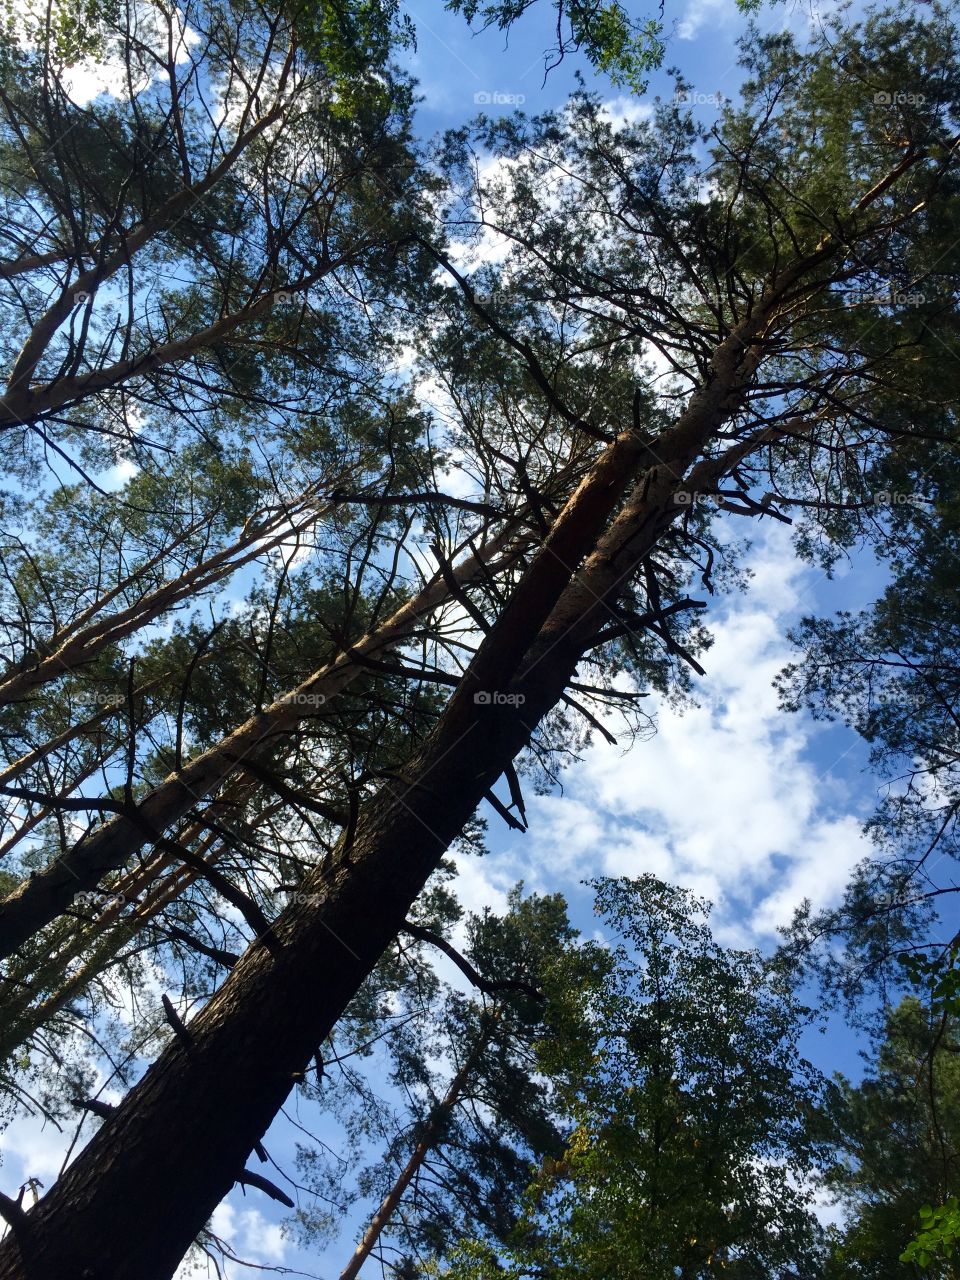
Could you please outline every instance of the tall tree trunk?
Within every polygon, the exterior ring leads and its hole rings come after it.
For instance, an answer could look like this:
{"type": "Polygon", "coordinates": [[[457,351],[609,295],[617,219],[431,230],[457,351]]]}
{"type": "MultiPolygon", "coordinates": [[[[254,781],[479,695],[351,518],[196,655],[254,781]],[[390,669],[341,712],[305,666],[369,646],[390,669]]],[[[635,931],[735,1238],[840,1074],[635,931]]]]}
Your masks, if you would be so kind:
{"type": "Polygon", "coordinates": [[[354,1280],[393,1216],[405,1192],[444,1132],[449,1118],[468,1084],[472,1074],[488,1044],[491,1027],[487,1025],[451,1082],[443,1098],[431,1115],[413,1151],[370,1222],[350,1261],[341,1273],[339,1280],[354,1280]]]}
{"type": "Polygon", "coordinates": [[[0,1280],[42,1280],[66,1275],[81,1280],[169,1280],[182,1256],[241,1171],[247,1157],[376,961],[402,927],[407,911],[479,802],[558,700],[625,583],[679,512],[673,497],[690,466],[739,403],[758,353],[747,349],[764,329],[780,293],[768,293],[752,314],[719,345],[707,382],[674,425],[655,441],[656,454],[628,431],[607,448],[564,508],[417,756],[366,805],[352,840],[345,838],[331,863],[306,877],[302,894],[279,915],[269,935],[251,947],[184,1035],[175,1038],[66,1172],[0,1247],[0,1280]],[[477,702],[475,695],[494,691],[509,696],[477,702]],[[623,503],[642,464],[651,464],[623,503]]]}

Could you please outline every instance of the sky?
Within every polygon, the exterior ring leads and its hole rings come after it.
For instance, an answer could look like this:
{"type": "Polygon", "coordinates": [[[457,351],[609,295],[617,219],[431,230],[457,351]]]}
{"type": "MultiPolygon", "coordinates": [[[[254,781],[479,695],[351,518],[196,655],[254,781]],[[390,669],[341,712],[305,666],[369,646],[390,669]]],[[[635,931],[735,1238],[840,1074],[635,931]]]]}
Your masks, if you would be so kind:
{"type": "MultiPolygon", "coordinates": [[[[751,549],[745,559],[753,579],[745,593],[711,599],[706,619],[714,637],[689,708],[657,707],[657,734],[628,750],[598,740],[564,777],[562,791],[528,798],[529,832],[510,832],[489,812],[489,854],[482,858],[458,858],[457,892],[468,909],[503,908],[509,888],[521,879],[530,890],[565,892],[574,921],[587,936],[595,929],[586,878],[597,874],[636,875],[647,870],[704,895],[714,903],[713,926],[721,942],[770,948],[802,898],[823,906],[838,900],[852,866],[869,851],[861,827],[878,799],[879,780],[867,770],[866,749],[855,733],[778,709],[772,680],[793,654],[786,633],[803,615],[859,607],[870,600],[883,581],[873,562],[841,563],[832,579],[796,558],[789,529],[776,521],[750,522],[751,549]]],[[[421,88],[416,130],[423,139],[469,120],[478,111],[538,111],[559,105],[575,85],[575,68],[602,95],[613,115],[633,119],[647,112],[654,94],[672,95],[670,67],[678,66],[692,87],[694,110],[708,118],[722,96],[735,97],[739,78],[735,40],[746,24],[733,0],[668,0],[665,70],[652,74],[648,94],[634,97],[589,74],[582,59],[570,58],[544,78],[545,14],[537,4],[508,36],[492,31],[472,36],[459,16],[448,14],[433,0],[419,0],[408,7],[418,33],[417,48],[405,57],[421,88]]],[[[214,1226],[248,1258],[334,1278],[349,1256],[356,1219],[348,1219],[338,1241],[317,1258],[298,1252],[280,1230],[281,1209],[268,1200],[234,1191],[215,1215],[214,1226]]],[[[68,1138],[33,1121],[15,1125],[5,1137],[5,1185],[32,1174],[51,1184],[68,1138]]],[[[811,1037],[806,1051],[823,1070],[857,1071],[856,1043],[835,1024],[828,1035],[811,1037]]],[[[760,11],[760,26],[803,28],[817,17],[809,8],[780,4],[760,11]]],[[[289,1130],[277,1125],[265,1142],[280,1160],[293,1149],[289,1130]]],[[[110,75],[101,68],[90,72],[90,92],[110,75]]],[[[227,1276],[251,1274],[236,1267],[227,1276]]]]}

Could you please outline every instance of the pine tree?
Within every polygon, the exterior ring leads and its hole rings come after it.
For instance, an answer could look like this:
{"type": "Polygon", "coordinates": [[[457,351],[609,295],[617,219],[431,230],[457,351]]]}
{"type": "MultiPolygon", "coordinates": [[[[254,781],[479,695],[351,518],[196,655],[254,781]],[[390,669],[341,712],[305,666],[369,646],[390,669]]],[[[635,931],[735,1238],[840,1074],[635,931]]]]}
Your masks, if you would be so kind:
{"type": "MultiPolygon", "coordinates": [[[[451,633],[430,619],[439,603],[458,606],[450,645],[462,662],[387,662],[391,674],[453,689],[392,767],[362,776],[333,847],[302,867],[295,900],[271,917],[224,879],[218,889],[244,914],[250,945],[196,1018],[175,1024],[166,1049],[30,1214],[8,1207],[12,1232],[0,1250],[0,1276],[32,1269],[168,1278],[352,998],[396,935],[431,874],[502,776],[510,804],[493,795],[493,809],[526,822],[516,758],[548,770],[572,739],[571,715],[597,732],[599,722],[583,699],[608,699],[612,673],[677,687],[676,669],[698,664],[699,631],[676,624],[701,604],[689,595],[693,576],[709,581],[719,542],[710,525],[729,516],[782,518],[792,503],[814,511],[813,530],[833,536],[848,502],[823,483],[839,468],[860,506],[882,461],[950,427],[950,399],[936,374],[956,330],[952,296],[919,318],[875,299],[876,280],[896,277],[904,262],[930,262],[954,201],[956,141],[948,126],[956,77],[939,15],[932,22],[885,18],[800,51],[785,36],[749,43],[743,109],[726,111],[711,155],[679,102],[662,106],[654,122],[614,132],[588,96],[555,119],[485,124],[451,138],[441,159],[451,232],[481,237],[487,216],[510,229],[514,247],[499,280],[460,269],[426,216],[403,231],[417,264],[442,266],[449,288],[430,279],[438,310],[418,342],[423,366],[451,384],[455,443],[478,478],[499,474],[508,509],[485,502],[432,546],[438,570],[386,623],[380,613],[368,638],[334,634],[335,654],[290,693],[264,705],[156,782],[146,770],[141,791],[128,778],[122,808],[7,899],[0,920],[8,954],[69,907],[78,886],[94,888],[150,848],[197,866],[188,848],[166,834],[196,820],[214,830],[229,787],[245,771],[293,804],[259,749],[281,750],[303,731],[302,699],[337,696],[358,665],[424,633],[429,658],[448,653],[451,633]],[[489,145],[519,173],[477,194],[472,146],[489,145]],[[477,531],[466,518],[477,516],[484,546],[512,552],[486,573],[483,553],[458,581],[455,565],[477,531]],[[669,361],[676,377],[661,395],[642,358],[653,347],[669,361]],[[903,63],[913,66],[919,102],[891,101],[903,63]],[[475,407],[492,403],[500,433],[489,437],[475,407]],[[520,525],[525,537],[497,546],[495,537],[520,525]]],[[[403,481],[421,464],[430,485],[368,488],[338,497],[356,514],[335,544],[347,600],[361,596],[354,570],[377,574],[376,546],[409,547],[412,514],[456,511],[416,449],[401,452],[403,481]],[[384,532],[384,508],[397,522],[384,532]]],[[[378,466],[393,485],[392,450],[383,448],[378,466]]]]}

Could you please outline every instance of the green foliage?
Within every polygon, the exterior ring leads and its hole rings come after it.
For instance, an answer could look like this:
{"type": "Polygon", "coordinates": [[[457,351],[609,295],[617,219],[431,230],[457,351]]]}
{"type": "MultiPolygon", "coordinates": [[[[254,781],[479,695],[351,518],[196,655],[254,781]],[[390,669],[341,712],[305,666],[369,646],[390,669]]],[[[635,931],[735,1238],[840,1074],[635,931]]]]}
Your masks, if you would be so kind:
{"type": "MultiPolygon", "coordinates": [[[[846,1208],[846,1221],[832,1241],[826,1277],[862,1277],[866,1280],[891,1280],[904,1275],[902,1256],[916,1230],[917,1216],[922,1206],[946,1202],[952,1194],[960,1151],[960,1067],[956,1021],[911,995],[887,1013],[885,1035],[870,1060],[863,1080],[855,1086],[838,1076],[830,1092],[824,1114],[824,1136],[832,1152],[822,1175],[824,1186],[846,1208]]],[[[931,1274],[950,1278],[957,1273],[945,1254],[931,1274]]],[[[925,1267],[916,1249],[907,1260],[925,1267]]]]}
{"type": "Polygon", "coordinates": [[[936,1258],[951,1259],[960,1237],[960,1204],[956,1197],[951,1197],[945,1204],[935,1207],[924,1205],[918,1211],[920,1230],[900,1256],[902,1262],[914,1262],[922,1268],[927,1268],[936,1258]]]}
{"type": "MultiPolygon", "coordinates": [[[[522,1193],[536,1164],[563,1153],[553,1083],[538,1070],[537,1047],[554,1029],[548,1008],[589,978],[597,959],[594,947],[579,945],[561,895],[522,895],[522,884],[511,890],[503,915],[488,910],[463,917],[446,884],[437,881],[420,905],[416,922],[444,935],[460,918],[466,941],[463,954],[487,983],[521,985],[485,992],[459,990],[437,979],[430,946],[411,945],[384,959],[346,1015],[345,1037],[363,1045],[357,1064],[344,1081],[324,1082],[316,1097],[340,1122],[347,1138],[347,1164],[361,1167],[354,1184],[320,1149],[303,1145],[298,1162],[311,1187],[342,1203],[379,1205],[420,1140],[428,1147],[414,1181],[383,1232],[388,1270],[399,1277],[431,1260],[436,1264],[466,1231],[495,1242],[505,1240],[516,1227],[522,1193]],[[370,1143],[385,1148],[371,1164],[361,1165],[370,1143]],[[459,1092],[451,1102],[448,1091],[453,1079],[460,1078],[459,1092]]],[[[330,1224],[298,1214],[295,1228],[300,1239],[315,1242],[330,1224]]]]}
{"type": "MultiPolygon", "coordinates": [[[[365,1],[301,8],[275,31],[271,11],[243,0],[193,11],[206,53],[175,84],[79,110],[39,54],[9,53],[4,104],[38,162],[3,135],[0,168],[25,279],[6,293],[6,353],[12,361],[81,264],[104,260],[229,148],[192,96],[192,82],[263,84],[248,106],[256,119],[291,47],[293,98],[194,210],[161,227],[99,293],[53,332],[32,403],[96,359],[119,380],[37,418],[46,435],[3,459],[30,493],[3,501],[5,576],[0,596],[13,669],[32,669],[58,631],[97,604],[128,605],[222,547],[302,475],[324,502],[323,524],[295,553],[262,557],[230,594],[196,591],[176,617],[152,618],[0,716],[8,764],[71,729],[27,773],[21,871],[54,863],[76,831],[55,803],[97,785],[107,801],[134,798],[327,661],[342,658],[455,549],[514,519],[517,556],[471,589],[470,604],[494,620],[547,528],[611,435],[629,426],[652,440],[714,375],[713,354],[786,264],[832,237],[840,249],[764,330],[759,380],[706,446],[708,457],[759,434],[765,446],[729,474],[735,502],[765,491],[812,511],[799,546],[827,563],[862,540],[881,550],[897,579],[870,616],[803,625],[823,693],[890,761],[920,758],[953,805],[957,483],[955,448],[956,300],[948,282],[959,266],[957,180],[945,162],[958,105],[956,42],[944,13],[875,18],[804,45],[786,35],[747,38],[744,107],[726,110],[710,138],[678,99],[620,130],[587,93],[540,120],[486,121],[448,136],[429,171],[410,143],[411,86],[388,65],[404,33],[397,4],[365,1]],[[133,461],[137,472],[114,494],[80,483],[39,486],[31,468],[42,443],[77,468],[133,461]],[[481,247],[492,224],[510,229],[508,256],[456,285],[437,271],[445,223],[459,247],[481,247]],[[494,516],[440,502],[451,461],[494,516]],[[870,495],[924,484],[923,503],[877,512],[870,495]],[[852,205],[904,159],[921,157],[880,201],[852,205]],[[79,727],[90,692],[119,698],[100,724],[79,727]],[[183,340],[190,358],[153,369],[145,355],[183,340]],[[920,278],[931,296],[904,310],[890,298],[920,278]],[[272,295],[304,274],[317,277],[295,304],[272,295]],[[232,314],[243,322],[207,341],[197,338],[232,314]]],[[[898,1010],[874,1075],[857,1088],[838,1082],[821,1116],[822,1083],[797,1044],[808,1019],[787,963],[716,943],[701,900],[650,877],[596,884],[604,946],[575,939],[561,899],[511,896],[508,913],[464,920],[467,957],[485,978],[534,981],[545,999],[517,989],[480,997],[447,988],[406,938],[384,958],[321,1055],[340,1074],[301,1086],[344,1120],[346,1153],[332,1170],[314,1148],[300,1153],[305,1180],[333,1205],[298,1224],[315,1241],[353,1196],[380,1197],[423,1134],[432,1146],[415,1198],[391,1229],[408,1272],[421,1261],[454,1277],[550,1275],[558,1280],[759,1280],[817,1273],[824,1252],[808,1194],[810,1172],[829,1148],[828,1185],[848,1202],[853,1224],[830,1243],[832,1276],[893,1276],[919,1206],[944,1203],[956,1157],[955,954],[921,956],[903,968],[925,1000],[898,1010]],[[455,1070],[481,1048],[460,1107],[442,1110],[455,1070]],[[936,1104],[918,1093],[918,1065],[930,1063],[936,1104]],[[386,1077],[404,1106],[377,1096],[386,1077]]],[[[460,603],[423,619],[408,643],[261,749],[250,791],[199,804],[175,835],[197,845],[210,835],[220,871],[267,915],[353,829],[358,809],[424,742],[474,640],[460,603]]],[[[63,1080],[17,1056],[9,1087],[43,1078],[54,1114],[91,1073],[89,1057],[63,1055],[81,1015],[123,1062],[157,1043],[160,1014],[150,999],[124,1024],[118,990],[137,990],[156,969],[201,1004],[251,933],[211,886],[158,850],[107,879],[106,891],[135,884],[117,915],[83,903],[25,946],[11,968],[5,1049],[27,1039],[70,1065],[63,1080]]],[[[737,556],[699,505],[665,528],[648,560],[612,601],[610,622],[580,666],[578,691],[683,694],[710,636],[694,621],[649,624],[696,589],[737,585],[737,556]]],[[[621,4],[559,4],[558,58],[576,47],[610,77],[635,89],[662,54],[656,20],[638,25],[621,4]]],[[[540,728],[525,763],[543,786],[597,724],[564,706],[540,728]]],[[[452,0],[469,20],[506,29],[533,4],[452,0]]],[[[417,921],[444,933],[460,918],[454,902],[437,890],[419,903],[417,921]]],[[[938,1259],[953,1220],[930,1211],[922,1255],[938,1259]]],[[[871,885],[861,879],[852,906],[868,911],[871,885]]]]}
{"type": "MultiPolygon", "coordinates": [[[[553,0],[556,16],[557,44],[548,56],[548,69],[557,65],[572,51],[582,51],[594,67],[608,75],[615,84],[623,85],[637,93],[645,92],[647,74],[661,64],[666,48],[660,37],[663,26],[659,17],[638,21],[619,0],[553,0]]],[[[446,7],[483,28],[494,26],[501,31],[508,31],[535,4],[537,0],[447,0],[446,7]]]]}
{"type": "Polygon", "coordinates": [[[398,50],[416,43],[412,20],[402,12],[399,0],[327,0],[323,3],[288,0],[287,6],[304,51],[326,74],[335,90],[334,114],[345,119],[355,119],[364,112],[388,110],[401,85],[386,73],[391,59],[398,50]]]}
{"type": "Polygon", "coordinates": [[[605,961],[587,981],[569,990],[539,1056],[540,1069],[554,1082],[570,1125],[563,1155],[543,1162],[524,1197],[523,1215],[505,1248],[481,1241],[464,1241],[448,1274],[458,1279],[539,1274],[612,1280],[621,1277],[769,1277],[816,1260],[818,1231],[805,1194],[796,1187],[810,1170],[816,1148],[805,1123],[819,1096],[820,1081],[796,1047],[807,1014],[792,996],[782,974],[768,967],[756,953],[725,950],[714,941],[704,918],[706,903],[647,875],[638,880],[597,881],[597,911],[612,942],[605,961]]]}
{"type": "Polygon", "coordinates": [[[51,53],[61,66],[70,67],[103,53],[107,27],[118,19],[120,0],[59,0],[49,5],[18,4],[13,0],[4,0],[0,7],[0,30],[6,38],[6,47],[0,53],[0,66],[16,45],[48,45],[51,53]]]}

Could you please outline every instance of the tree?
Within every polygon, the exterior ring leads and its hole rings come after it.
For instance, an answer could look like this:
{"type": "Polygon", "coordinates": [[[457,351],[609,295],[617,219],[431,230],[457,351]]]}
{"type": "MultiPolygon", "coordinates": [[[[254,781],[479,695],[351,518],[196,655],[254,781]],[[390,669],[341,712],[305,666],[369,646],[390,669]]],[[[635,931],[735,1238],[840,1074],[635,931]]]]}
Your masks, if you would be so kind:
{"type": "Polygon", "coordinates": [[[790,991],[789,979],[757,953],[726,950],[714,942],[705,919],[707,903],[646,875],[638,880],[597,881],[597,912],[611,945],[608,965],[592,984],[569,989],[567,1016],[543,1042],[540,1067],[558,1084],[559,1105],[570,1126],[563,1156],[543,1162],[526,1195],[519,1223],[503,1248],[474,1241],[463,1244],[448,1275],[465,1280],[491,1276],[677,1277],[810,1275],[818,1260],[818,1228],[810,1208],[809,1181],[818,1151],[810,1120],[819,1102],[823,1082],[798,1051],[797,1040],[810,1015],[790,991]]]}
{"type": "Polygon", "coordinates": [[[922,1223],[921,1210],[943,1203],[955,1190],[960,1148],[960,1100],[955,1013],[944,1014],[912,995],[887,1013],[885,1035],[871,1058],[865,1078],[856,1086],[839,1077],[830,1093],[826,1117],[834,1155],[824,1174],[825,1185],[847,1210],[848,1219],[833,1241],[826,1275],[881,1278],[909,1275],[951,1277],[958,1275],[956,1262],[945,1253],[930,1267],[915,1249],[906,1267],[901,1256],[922,1223]]]}
{"type": "MultiPolygon", "coordinates": [[[[481,137],[517,166],[520,180],[475,197],[469,136],[452,138],[444,165],[455,190],[449,225],[480,236],[490,220],[509,229],[514,248],[505,273],[507,299],[490,303],[450,258],[439,236],[422,235],[419,244],[458,286],[441,300],[466,345],[509,357],[505,385],[522,375],[539,417],[507,416],[505,435],[542,541],[475,597],[448,586],[483,635],[433,727],[384,779],[367,779],[335,850],[303,871],[297,900],[251,931],[254,941],[201,1012],[183,1027],[52,1190],[26,1215],[10,1210],[12,1234],[0,1250],[0,1275],[21,1275],[31,1267],[168,1277],[326,1035],[403,923],[411,904],[486,794],[506,774],[513,812],[524,818],[514,759],[530,744],[542,755],[558,742],[553,707],[578,691],[586,665],[602,684],[616,668],[644,676],[650,652],[697,663],[670,623],[693,604],[686,589],[692,572],[708,575],[716,551],[699,497],[721,498],[723,515],[779,515],[778,497],[833,514],[816,481],[839,465],[860,496],[875,463],[936,429],[949,433],[949,393],[923,380],[954,335],[954,302],[945,297],[918,321],[872,301],[850,309],[847,296],[934,254],[945,238],[936,213],[954,206],[956,140],[943,121],[957,77],[938,40],[936,21],[878,20],[803,52],[782,37],[749,45],[745,108],[725,115],[709,163],[699,160],[697,131],[678,105],[662,108],[655,123],[614,134],[592,101],[581,98],[559,119],[481,127],[481,137]],[[649,341],[677,372],[661,401],[637,361],[649,341]],[[877,102],[862,86],[891,97],[900,59],[915,65],[920,102],[877,102]],[[891,396],[910,408],[911,425],[883,419],[891,396]],[[536,483],[541,473],[560,483],[547,501],[536,483]]],[[[115,871],[219,790],[266,731],[280,741],[299,724],[286,702],[271,704],[84,838],[87,874],[115,871]]],[[[500,441],[483,451],[468,412],[464,431],[490,470],[500,441]]],[[[450,369],[462,354],[440,358],[427,333],[423,358],[450,369]]],[[[50,921],[70,894],[62,893],[30,922],[50,921]]],[[[41,902],[52,880],[40,878],[31,900],[41,902]]],[[[441,548],[440,581],[449,586],[449,560],[441,548]]]]}
{"type": "MultiPolygon", "coordinates": [[[[646,89],[645,74],[660,65],[666,48],[660,38],[662,23],[654,17],[639,22],[619,0],[609,3],[604,0],[554,0],[556,44],[545,56],[546,72],[559,65],[570,52],[581,51],[596,68],[610,76],[613,83],[626,85],[637,93],[646,89]]],[[[536,0],[448,0],[446,7],[483,28],[495,27],[505,33],[534,6],[536,0]]],[[[663,3],[659,8],[659,18],[663,17],[663,3]]]]}
{"type": "Polygon", "coordinates": [[[0,415],[11,448],[40,440],[65,458],[64,444],[118,448],[133,458],[181,433],[185,417],[224,442],[242,409],[277,428],[285,412],[306,415],[323,403],[330,418],[359,357],[355,310],[338,296],[336,273],[350,266],[371,307],[397,277],[368,267],[409,239],[411,211],[402,198],[411,167],[406,126],[410,89],[370,54],[360,85],[387,80],[390,96],[355,94],[349,117],[338,108],[337,76],[327,65],[350,60],[328,34],[320,59],[309,64],[298,50],[295,24],[285,15],[258,5],[231,8],[199,3],[175,13],[103,9],[99,39],[126,79],[126,93],[88,109],[71,96],[70,69],[54,54],[49,26],[6,45],[2,166],[11,244],[0,274],[7,283],[4,359],[9,369],[0,415]]]}
{"type": "Polygon", "coordinates": [[[834,618],[805,618],[793,637],[801,656],[781,674],[783,703],[792,709],[805,705],[816,717],[843,720],[869,743],[871,764],[881,778],[881,801],[867,825],[876,850],[858,869],[839,908],[811,917],[804,911],[796,921],[793,944],[816,963],[829,989],[856,1003],[871,985],[881,992],[881,1008],[900,984],[896,959],[922,946],[946,970],[954,963],[956,942],[948,917],[937,916],[952,896],[951,872],[957,853],[957,815],[960,810],[960,776],[957,769],[957,717],[960,671],[956,617],[957,546],[956,451],[942,443],[881,472],[875,482],[890,501],[890,535],[879,547],[890,581],[875,604],[857,614],[842,612],[834,618]]]}
{"type": "MultiPolygon", "coordinates": [[[[418,989],[415,1016],[397,1020],[397,1031],[388,1038],[392,1085],[404,1098],[409,1118],[389,1117],[387,1152],[361,1175],[358,1189],[380,1202],[342,1276],[352,1278],[371,1254],[398,1277],[423,1267],[427,1259],[443,1257],[465,1230],[502,1242],[515,1224],[515,1206],[536,1163],[563,1150],[552,1082],[538,1070],[537,1045],[552,1032],[550,1006],[579,981],[586,981],[600,961],[595,946],[578,944],[560,895],[521,897],[521,885],[510,893],[508,911],[501,917],[488,912],[466,919],[467,948],[462,956],[435,934],[410,923],[406,929],[414,940],[441,946],[477,988],[467,995],[441,984],[434,1007],[424,1007],[422,987],[418,989]]],[[[367,1091],[358,1098],[365,1117],[372,1112],[367,1091]]]]}
{"type": "MultiPolygon", "coordinates": [[[[5,263],[6,467],[21,492],[4,498],[2,564],[5,655],[3,739],[7,753],[4,853],[15,852],[21,880],[39,871],[30,843],[40,834],[54,870],[77,838],[73,824],[86,813],[88,830],[190,754],[189,730],[197,668],[215,661],[224,619],[216,617],[216,591],[241,569],[264,574],[279,612],[290,571],[270,574],[274,558],[317,549],[316,523],[329,521],[347,546],[357,534],[333,490],[362,499],[367,482],[387,464],[378,490],[408,487],[417,413],[385,372],[393,293],[420,278],[400,242],[406,238],[377,184],[405,181],[407,89],[369,56],[348,116],[337,91],[347,53],[326,33],[323,63],[305,60],[290,20],[261,7],[201,5],[174,13],[105,8],[96,15],[98,43],[125,75],[127,92],[86,105],[71,98],[71,64],[61,56],[54,16],[8,44],[4,52],[2,182],[9,222],[5,263]],[[182,609],[213,611],[190,654],[181,645],[172,669],[144,654],[144,638],[182,609]],[[103,493],[90,473],[117,464],[136,473],[118,493],[103,493]],[[104,791],[94,798],[78,790],[99,774],[104,791]],[[391,87],[386,97],[361,92],[372,83],[391,87]],[[341,290],[340,271],[350,271],[353,296],[341,290]],[[46,459],[56,477],[53,493],[41,467],[46,459]]],[[[13,948],[69,906],[72,895],[38,893],[7,908],[13,948]]],[[[103,865],[74,882],[80,892],[101,887],[103,865]]],[[[258,693],[223,734],[263,704],[263,678],[258,693]]],[[[273,625],[256,647],[269,668],[273,625]]],[[[293,707],[301,724],[324,694],[293,707]]],[[[392,507],[376,526],[387,537],[398,513],[392,507]]],[[[398,187],[394,210],[409,218],[398,187]]],[[[367,555],[382,549],[374,534],[367,555]]]]}

